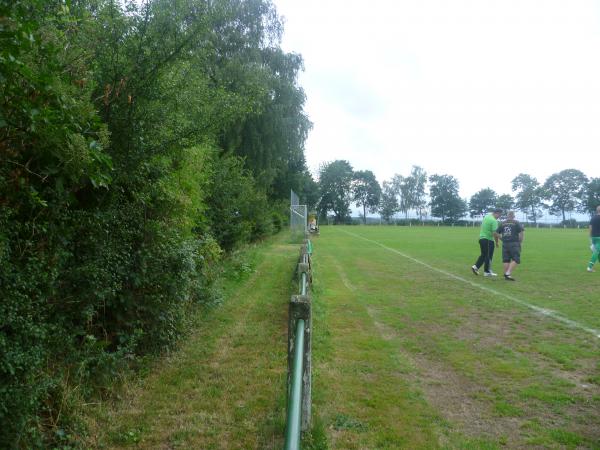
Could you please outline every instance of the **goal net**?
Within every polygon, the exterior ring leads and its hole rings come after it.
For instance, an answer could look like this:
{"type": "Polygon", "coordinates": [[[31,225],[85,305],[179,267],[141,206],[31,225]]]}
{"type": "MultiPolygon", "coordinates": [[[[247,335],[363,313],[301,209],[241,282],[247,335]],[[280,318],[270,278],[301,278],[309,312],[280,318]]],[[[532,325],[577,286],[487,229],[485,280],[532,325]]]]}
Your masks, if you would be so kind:
{"type": "Polygon", "coordinates": [[[290,228],[293,240],[301,242],[305,237],[307,229],[307,205],[301,205],[298,195],[293,190],[291,191],[290,214],[290,228]]]}

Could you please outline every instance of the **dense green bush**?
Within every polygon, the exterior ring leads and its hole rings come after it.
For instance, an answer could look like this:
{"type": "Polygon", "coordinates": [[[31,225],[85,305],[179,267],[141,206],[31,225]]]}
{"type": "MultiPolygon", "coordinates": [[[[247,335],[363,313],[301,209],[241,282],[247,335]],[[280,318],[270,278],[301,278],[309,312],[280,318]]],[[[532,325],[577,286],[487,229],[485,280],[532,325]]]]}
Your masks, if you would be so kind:
{"type": "Polygon", "coordinates": [[[304,95],[295,82],[302,58],[280,51],[281,24],[269,0],[154,0],[142,3],[101,0],[0,0],[0,342],[0,448],[43,448],[75,446],[84,430],[78,409],[84,398],[105,393],[123,370],[139,355],[158,352],[174,344],[183,333],[190,310],[216,299],[214,284],[223,254],[283,228],[290,188],[301,191],[312,183],[304,162],[303,143],[310,125],[303,112],[304,95]]]}

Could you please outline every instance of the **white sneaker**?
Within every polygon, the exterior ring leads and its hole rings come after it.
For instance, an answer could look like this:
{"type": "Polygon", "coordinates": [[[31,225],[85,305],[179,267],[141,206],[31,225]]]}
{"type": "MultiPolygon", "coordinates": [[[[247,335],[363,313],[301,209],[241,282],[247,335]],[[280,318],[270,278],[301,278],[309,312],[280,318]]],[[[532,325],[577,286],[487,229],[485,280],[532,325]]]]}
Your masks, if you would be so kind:
{"type": "Polygon", "coordinates": [[[484,272],[484,276],[487,277],[496,277],[497,275],[496,273],[489,271],[491,272],[484,272]]]}
{"type": "Polygon", "coordinates": [[[595,270],[593,268],[587,267],[587,272],[595,272],[595,270]]]}
{"type": "Polygon", "coordinates": [[[473,273],[476,275],[479,275],[479,273],[478,269],[476,265],[473,265],[471,268],[473,273]]]}

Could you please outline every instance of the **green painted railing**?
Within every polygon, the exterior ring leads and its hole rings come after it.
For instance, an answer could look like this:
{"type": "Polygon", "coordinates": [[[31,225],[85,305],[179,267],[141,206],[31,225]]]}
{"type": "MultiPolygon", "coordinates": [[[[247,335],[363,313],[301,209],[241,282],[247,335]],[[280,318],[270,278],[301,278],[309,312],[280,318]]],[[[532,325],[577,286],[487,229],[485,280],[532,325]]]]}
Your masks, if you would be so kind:
{"type": "Polygon", "coordinates": [[[293,450],[300,449],[301,433],[308,428],[310,423],[311,395],[311,325],[312,321],[311,306],[311,299],[309,293],[309,286],[312,279],[310,273],[310,256],[312,252],[312,243],[306,239],[301,249],[298,265],[300,295],[293,295],[290,303],[288,349],[288,388],[287,419],[284,450],[293,450]]]}
{"type": "Polygon", "coordinates": [[[287,422],[284,450],[295,450],[300,449],[301,423],[302,376],[303,372],[304,336],[304,320],[298,319],[296,329],[296,336],[294,352],[292,378],[288,401],[287,422]]]}

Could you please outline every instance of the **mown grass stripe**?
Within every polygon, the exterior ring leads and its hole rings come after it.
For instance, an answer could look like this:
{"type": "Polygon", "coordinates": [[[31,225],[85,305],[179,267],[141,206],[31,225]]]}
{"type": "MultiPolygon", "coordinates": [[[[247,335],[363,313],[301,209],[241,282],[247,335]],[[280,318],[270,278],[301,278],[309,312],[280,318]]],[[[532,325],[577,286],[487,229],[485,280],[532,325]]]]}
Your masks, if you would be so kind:
{"type": "Polygon", "coordinates": [[[591,334],[595,337],[600,339],[600,331],[563,316],[555,311],[537,306],[506,293],[501,292],[466,279],[450,272],[445,271],[395,249],[387,246],[379,242],[351,232],[342,229],[341,231],[351,236],[364,240],[403,257],[423,266],[431,270],[442,274],[448,277],[468,284],[482,290],[504,298],[530,309],[539,314],[553,319],[569,326],[586,332],[591,334]]]}

